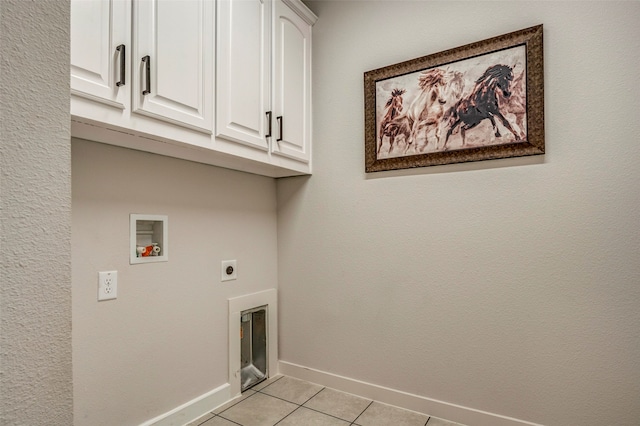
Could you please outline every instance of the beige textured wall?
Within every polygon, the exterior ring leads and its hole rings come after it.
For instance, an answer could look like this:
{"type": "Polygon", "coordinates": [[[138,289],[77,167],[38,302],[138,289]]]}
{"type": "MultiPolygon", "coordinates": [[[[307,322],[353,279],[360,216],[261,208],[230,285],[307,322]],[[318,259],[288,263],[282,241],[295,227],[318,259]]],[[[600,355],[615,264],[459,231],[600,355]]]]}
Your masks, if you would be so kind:
{"type": "Polygon", "coordinates": [[[278,234],[280,294],[280,357],[284,361],[480,410],[548,425],[636,425],[640,416],[640,194],[640,121],[640,26],[640,2],[544,2],[320,1],[308,3],[320,18],[314,28],[314,177],[285,179],[278,181],[278,234]],[[544,24],[547,155],[535,158],[503,160],[365,175],[363,145],[363,72],[541,23],[544,24]]]}
{"type": "Polygon", "coordinates": [[[70,236],[71,218],[69,96],[69,2],[2,0],[0,4],[1,117],[0,150],[0,250],[0,425],[72,425],[71,318],[71,267],[70,236]]]}
{"type": "Polygon", "coordinates": [[[72,242],[73,276],[73,360],[75,426],[136,425],[169,411],[226,383],[228,368],[228,298],[277,287],[276,191],[273,179],[81,140],[72,141],[73,201],[72,242]],[[129,265],[129,213],[169,215],[169,262],[129,265]],[[118,270],[118,299],[97,303],[97,272],[106,270],[118,270]],[[235,258],[238,263],[238,280],[220,283],[220,261],[235,258]]]}

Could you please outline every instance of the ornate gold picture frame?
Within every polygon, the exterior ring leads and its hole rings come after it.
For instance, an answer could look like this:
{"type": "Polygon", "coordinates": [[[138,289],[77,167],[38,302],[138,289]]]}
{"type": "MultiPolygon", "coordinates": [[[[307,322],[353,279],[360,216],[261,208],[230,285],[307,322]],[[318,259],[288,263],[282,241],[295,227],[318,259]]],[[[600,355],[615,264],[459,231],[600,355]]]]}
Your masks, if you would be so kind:
{"type": "Polygon", "coordinates": [[[365,109],[365,172],[371,172],[541,154],[545,152],[544,127],[543,26],[536,26],[364,73],[365,109]]]}

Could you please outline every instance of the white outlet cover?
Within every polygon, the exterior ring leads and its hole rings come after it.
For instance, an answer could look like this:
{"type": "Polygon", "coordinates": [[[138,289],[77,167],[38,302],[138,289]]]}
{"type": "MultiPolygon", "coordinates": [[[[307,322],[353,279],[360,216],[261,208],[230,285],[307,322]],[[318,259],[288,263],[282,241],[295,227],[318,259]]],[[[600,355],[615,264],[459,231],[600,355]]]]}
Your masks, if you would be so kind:
{"type": "Polygon", "coordinates": [[[236,260],[226,260],[221,262],[221,281],[228,281],[237,279],[237,264],[236,260]]]}
{"type": "Polygon", "coordinates": [[[117,271],[104,271],[98,273],[99,277],[98,288],[98,301],[101,301],[115,299],[117,298],[117,271]]]}

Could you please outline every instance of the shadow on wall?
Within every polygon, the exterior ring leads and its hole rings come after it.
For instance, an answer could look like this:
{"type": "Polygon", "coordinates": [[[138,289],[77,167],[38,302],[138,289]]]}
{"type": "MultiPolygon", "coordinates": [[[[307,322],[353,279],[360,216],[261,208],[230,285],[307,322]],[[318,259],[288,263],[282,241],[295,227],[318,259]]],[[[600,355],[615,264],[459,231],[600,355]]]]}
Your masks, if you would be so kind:
{"type": "Polygon", "coordinates": [[[278,211],[287,207],[288,203],[294,195],[298,193],[304,187],[307,185],[312,176],[306,175],[304,176],[300,176],[281,178],[277,179],[277,201],[278,211]]]}
{"type": "Polygon", "coordinates": [[[366,180],[382,178],[395,177],[449,173],[495,169],[524,166],[539,165],[546,163],[544,154],[539,156],[520,157],[482,161],[443,165],[397,170],[368,173],[364,173],[364,164],[363,168],[364,177],[366,180]]]}

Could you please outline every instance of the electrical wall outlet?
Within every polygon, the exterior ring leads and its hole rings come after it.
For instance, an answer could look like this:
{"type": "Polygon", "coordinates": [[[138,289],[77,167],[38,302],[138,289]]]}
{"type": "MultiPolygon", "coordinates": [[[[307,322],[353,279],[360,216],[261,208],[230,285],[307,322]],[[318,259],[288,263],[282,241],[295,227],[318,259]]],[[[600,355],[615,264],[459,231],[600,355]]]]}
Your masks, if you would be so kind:
{"type": "Polygon", "coordinates": [[[222,261],[221,268],[221,281],[226,281],[233,280],[237,279],[237,265],[236,260],[228,260],[222,261]]]}
{"type": "Polygon", "coordinates": [[[117,271],[106,271],[104,272],[99,272],[98,295],[98,301],[108,300],[117,298],[117,271]]]}

